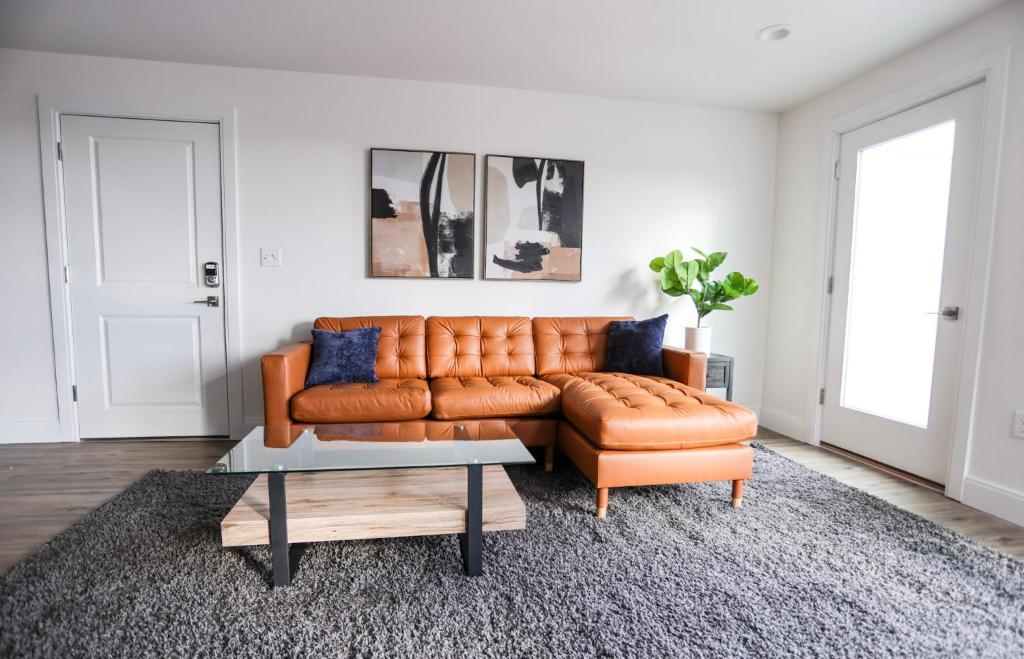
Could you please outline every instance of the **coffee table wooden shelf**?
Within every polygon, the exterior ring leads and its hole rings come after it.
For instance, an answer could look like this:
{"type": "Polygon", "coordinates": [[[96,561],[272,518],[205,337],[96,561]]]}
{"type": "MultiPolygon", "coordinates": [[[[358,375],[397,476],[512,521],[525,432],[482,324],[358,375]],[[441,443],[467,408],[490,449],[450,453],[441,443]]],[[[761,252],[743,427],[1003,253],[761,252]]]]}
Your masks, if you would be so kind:
{"type": "Polygon", "coordinates": [[[257,477],[221,523],[223,546],[271,545],[273,586],[289,586],[303,545],[313,542],[427,535],[458,534],[464,572],[470,577],[483,574],[482,537],[484,532],[525,528],[525,507],[502,465],[536,463],[534,458],[509,426],[500,421],[468,427],[462,423],[425,420],[405,423],[324,424],[255,428],[207,471],[212,475],[249,474],[257,477]]]}
{"type": "MultiPolygon", "coordinates": [[[[429,469],[388,469],[352,472],[319,472],[290,474],[288,481],[287,520],[289,542],[296,543],[465,533],[467,506],[466,467],[444,467],[429,469]]],[[[269,523],[270,517],[267,475],[260,475],[221,523],[222,545],[227,546],[270,545],[269,523]]],[[[525,506],[502,466],[483,467],[482,528],[484,532],[524,529],[526,525],[525,506]]]]}

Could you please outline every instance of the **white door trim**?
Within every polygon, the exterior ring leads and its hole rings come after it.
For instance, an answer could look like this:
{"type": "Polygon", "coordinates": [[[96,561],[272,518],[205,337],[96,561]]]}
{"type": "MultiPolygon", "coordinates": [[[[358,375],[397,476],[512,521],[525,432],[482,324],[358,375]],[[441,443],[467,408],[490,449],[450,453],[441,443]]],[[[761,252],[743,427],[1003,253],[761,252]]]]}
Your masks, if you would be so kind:
{"type": "Polygon", "coordinates": [[[61,115],[86,115],[121,118],[170,120],[215,123],[220,127],[223,251],[225,332],[230,436],[239,440],[245,432],[241,367],[240,294],[239,250],[236,187],[236,110],[232,107],[127,100],[39,95],[37,100],[39,121],[49,293],[60,441],[75,442],[80,440],[76,408],[72,398],[72,386],[75,382],[73,343],[68,286],[64,284],[64,269],[68,262],[66,221],[63,194],[62,172],[57,155],[61,115]]]}
{"type": "Polygon", "coordinates": [[[970,445],[972,440],[983,335],[983,324],[987,307],[991,256],[997,206],[1000,164],[1004,130],[1010,51],[1008,47],[977,60],[954,68],[927,81],[836,118],[826,127],[821,198],[827,203],[821,214],[827,218],[826,230],[819,243],[821,282],[818,306],[819,333],[813,387],[807,393],[807,425],[805,435],[813,445],[820,444],[821,414],[819,392],[824,385],[830,314],[830,299],[828,281],[832,271],[838,190],[835,163],[839,157],[840,138],[845,133],[980,82],[985,82],[985,107],[983,116],[982,139],[969,274],[970,281],[964,316],[965,330],[952,439],[945,494],[956,500],[962,500],[970,445]]]}

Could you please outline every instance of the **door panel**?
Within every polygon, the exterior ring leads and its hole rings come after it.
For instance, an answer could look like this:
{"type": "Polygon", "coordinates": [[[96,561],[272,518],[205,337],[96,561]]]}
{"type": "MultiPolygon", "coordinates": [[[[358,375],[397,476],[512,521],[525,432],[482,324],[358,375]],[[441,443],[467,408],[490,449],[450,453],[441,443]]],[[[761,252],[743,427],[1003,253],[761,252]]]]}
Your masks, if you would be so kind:
{"type": "Polygon", "coordinates": [[[171,316],[167,317],[149,316],[145,317],[102,317],[102,345],[104,352],[101,358],[107,386],[106,404],[109,408],[128,405],[170,405],[202,407],[201,353],[199,317],[171,316]]]}
{"type": "Polygon", "coordinates": [[[96,244],[100,247],[99,278],[100,283],[162,284],[169,283],[194,285],[196,281],[196,231],[195,227],[194,152],[192,142],[145,139],[126,140],[97,136],[92,139],[92,171],[95,178],[95,200],[96,244]]]}
{"type": "Polygon", "coordinates": [[[831,309],[821,440],[940,483],[946,480],[963,336],[960,319],[940,315],[942,307],[957,307],[959,316],[966,310],[967,277],[972,236],[984,92],[981,83],[842,135],[831,309]]]}
{"type": "Polygon", "coordinates": [[[200,269],[205,261],[222,262],[222,243],[219,129],[214,124],[70,116],[61,119],[71,305],[80,434],[84,438],[227,435],[228,429],[225,338],[223,308],[193,303],[210,295],[221,296],[221,287],[206,288],[200,269]]]}

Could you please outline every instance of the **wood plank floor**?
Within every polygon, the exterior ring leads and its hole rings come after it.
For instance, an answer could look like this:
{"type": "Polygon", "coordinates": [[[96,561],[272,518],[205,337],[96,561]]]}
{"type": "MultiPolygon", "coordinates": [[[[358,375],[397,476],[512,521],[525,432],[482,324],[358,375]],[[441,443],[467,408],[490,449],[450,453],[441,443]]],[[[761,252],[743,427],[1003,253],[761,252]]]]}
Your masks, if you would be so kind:
{"type": "MultiPolygon", "coordinates": [[[[39,546],[152,469],[205,469],[230,448],[231,442],[216,440],[179,441],[173,440],[117,440],[74,444],[36,444],[0,445],[0,573],[4,573],[39,546]]],[[[953,501],[932,490],[823,449],[807,445],[763,429],[757,439],[786,457],[881,498],[1010,555],[1024,559],[1024,529],[953,501]]]]}
{"type": "Polygon", "coordinates": [[[206,469],[231,448],[234,442],[215,440],[184,441],[172,440],[109,440],[67,444],[26,444],[0,445],[0,574],[5,573],[39,546],[112,497],[153,469],[206,469]]]}

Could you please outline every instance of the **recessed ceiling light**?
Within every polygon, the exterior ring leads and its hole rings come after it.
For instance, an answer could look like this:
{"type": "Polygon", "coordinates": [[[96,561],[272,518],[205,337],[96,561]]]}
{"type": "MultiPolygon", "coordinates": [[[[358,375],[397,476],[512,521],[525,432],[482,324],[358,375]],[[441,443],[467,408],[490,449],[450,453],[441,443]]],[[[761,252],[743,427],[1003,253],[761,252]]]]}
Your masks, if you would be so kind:
{"type": "Polygon", "coordinates": [[[756,39],[763,42],[771,42],[783,40],[791,35],[791,25],[779,24],[765,27],[759,30],[755,35],[756,39]]]}

